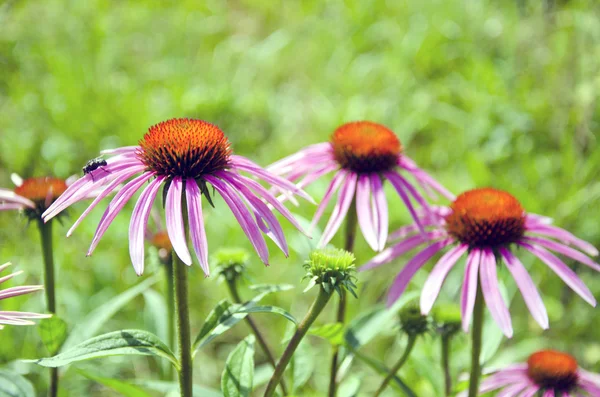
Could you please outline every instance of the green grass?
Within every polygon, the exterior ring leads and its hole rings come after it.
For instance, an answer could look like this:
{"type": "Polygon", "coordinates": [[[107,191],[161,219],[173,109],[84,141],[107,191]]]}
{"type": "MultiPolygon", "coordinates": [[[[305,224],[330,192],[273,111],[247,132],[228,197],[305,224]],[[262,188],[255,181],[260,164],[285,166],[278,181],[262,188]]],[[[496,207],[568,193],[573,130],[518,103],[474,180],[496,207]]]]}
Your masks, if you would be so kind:
{"type": "MultiPolygon", "coordinates": [[[[309,144],[325,141],[336,127],[345,121],[368,119],[382,123],[396,131],[408,154],[454,192],[490,185],[513,192],[529,211],[552,216],[557,224],[600,247],[600,168],[599,133],[600,7],[596,1],[569,0],[546,12],[543,1],[408,1],[247,1],[45,1],[3,1],[0,11],[0,186],[10,187],[12,171],[25,176],[56,175],[62,177],[81,172],[81,167],[102,149],[136,144],[150,125],[172,117],[196,117],[218,124],[230,138],[235,152],[266,165],[309,144]]],[[[84,257],[105,203],[90,216],[69,240],[62,237],[84,207],[80,204],[70,210],[71,217],[55,229],[59,309],[71,328],[98,305],[139,282],[129,262],[127,239],[130,205],[119,215],[91,258],[84,257]]],[[[535,347],[550,346],[574,353],[586,369],[600,371],[599,317],[540,262],[524,256],[549,310],[551,329],[543,333],[533,321],[517,293],[510,308],[516,331],[513,340],[504,340],[497,363],[521,360],[535,347]]],[[[12,212],[0,213],[0,263],[11,260],[28,273],[19,282],[39,283],[42,269],[38,231],[12,212]]],[[[256,282],[291,283],[298,288],[268,298],[301,318],[314,293],[301,294],[305,253],[293,253],[287,261],[271,243],[272,265],[265,268],[253,253],[250,269],[256,282]]],[[[13,360],[45,355],[34,327],[2,330],[0,360],[28,376],[42,391],[46,373],[39,368],[13,360]]],[[[437,338],[421,340],[402,374],[421,396],[436,395],[441,390],[437,338]]],[[[206,347],[197,360],[195,383],[217,388],[226,357],[248,331],[243,324],[206,347]]],[[[191,317],[195,334],[209,311],[227,292],[214,276],[206,280],[197,264],[191,269],[191,317]]],[[[217,199],[215,210],[206,211],[210,252],[226,246],[251,247],[222,202],[217,199]]],[[[151,358],[114,358],[80,365],[83,369],[114,378],[157,378],[159,365],[151,358]]],[[[403,264],[399,262],[359,276],[359,300],[351,300],[350,317],[367,310],[384,298],[390,280],[403,264]]],[[[140,297],[106,324],[103,331],[134,327],[152,329],[149,308],[140,297]]],[[[368,348],[368,353],[391,365],[402,352],[397,329],[385,330],[368,348]]],[[[115,395],[69,369],[62,382],[63,395],[115,395]]],[[[328,376],[323,341],[310,340],[319,346],[316,371],[306,391],[325,390],[328,376]]],[[[286,323],[284,319],[256,316],[280,353],[286,323]]],[[[455,375],[468,369],[468,337],[461,335],[455,344],[453,367],[455,375]]],[[[363,393],[376,389],[382,377],[359,364],[351,371],[362,376],[363,393]]],[[[41,309],[42,294],[30,299],[15,299],[1,310],[41,309]]],[[[461,275],[457,270],[446,283],[440,301],[456,301],[461,275]]],[[[398,198],[390,201],[392,229],[410,220],[398,198]]],[[[575,266],[596,297],[600,298],[600,278],[590,269],[575,266]]],[[[361,236],[355,252],[359,266],[373,255],[361,236]]],[[[306,242],[286,223],[287,236],[295,246],[306,247],[306,242]]],[[[296,213],[309,219],[316,208],[303,202],[296,213]]],[[[418,273],[411,287],[418,291],[427,276],[425,271],[418,273]]],[[[319,198],[326,185],[324,180],[307,190],[319,198]]],[[[333,306],[317,322],[334,321],[333,306]]],[[[145,270],[147,275],[160,270],[157,259],[145,270]]],[[[248,299],[252,291],[241,291],[248,299]]],[[[341,245],[341,235],[333,243],[341,245]]]]}

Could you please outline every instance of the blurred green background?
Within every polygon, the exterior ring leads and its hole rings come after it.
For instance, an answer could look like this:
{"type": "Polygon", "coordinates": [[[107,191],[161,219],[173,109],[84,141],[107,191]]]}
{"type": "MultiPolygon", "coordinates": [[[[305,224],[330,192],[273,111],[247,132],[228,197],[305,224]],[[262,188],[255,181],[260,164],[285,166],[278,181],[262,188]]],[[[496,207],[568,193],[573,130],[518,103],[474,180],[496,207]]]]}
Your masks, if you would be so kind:
{"type": "MultiPolygon", "coordinates": [[[[381,122],[396,132],[411,157],[454,192],[489,185],[513,192],[529,211],[549,215],[561,226],[600,247],[600,168],[599,131],[600,115],[600,6],[597,1],[487,0],[315,1],[242,0],[234,1],[31,1],[0,1],[0,186],[11,187],[10,175],[67,177],[79,173],[83,164],[103,149],[136,144],[150,125],[172,117],[197,117],[218,124],[230,138],[234,151],[265,166],[309,144],[325,141],[342,122],[365,119],[381,122]]],[[[83,203],[70,210],[71,218],[55,228],[59,311],[72,329],[91,310],[141,281],[130,266],[127,243],[129,215],[133,202],[118,216],[92,257],[84,256],[106,202],[93,212],[69,240],[62,236],[85,207],[83,203]]],[[[551,329],[544,333],[529,315],[518,292],[510,305],[516,334],[512,340],[504,339],[489,365],[500,365],[522,360],[537,347],[554,347],[574,354],[586,369],[600,371],[600,317],[540,262],[521,255],[541,291],[550,315],[551,329]]],[[[287,260],[271,243],[271,267],[264,267],[253,252],[250,270],[256,282],[291,283],[298,288],[266,299],[302,317],[315,292],[301,293],[302,264],[310,243],[286,223],[287,236],[296,250],[287,260]]],[[[15,212],[0,213],[0,263],[10,260],[27,272],[17,282],[40,283],[42,263],[38,232],[15,212]]],[[[0,331],[0,363],[27,375],[43,393],[46,371],[15,360],[46,355],[34,326],[0,331]]],[[[400,373],[421,397],[442,394],[438,338],[431,336],[420,341],[411,361],[400,373]]],[[[242,323],[204,349],[196,360],[195,383],[217,388],[225,358],[249,330],[242,323]]],[[[389,281],[402,266],[402,260],[359,276],[359,299],[350,301],[351,318],[383,302],[389,281]]],[[[205,278],[197,264],[191,270],[192,333],[196,333],[211,308],[228,293],[215,277],[205,278]]],[[[116,358],[76,365],[105,377],[155,379],[160,375],[154,358],[116,358]]],[[[220,199],[206,217],[210,250],[233,245],[250,249],[250,244],[220,199]]],[[[103,327],[102,332],[126,328],[158,329],[162,320],[150,300],[138,297],[103,327]]],[[[312,337],[313,353],[307,355],[305,368],[313,377],[297,394],[311,396],[327,388],[329,354],[326,342],[312,337]]],[[[400,356],[405,341],[392,326],[364,348],[364,352],[391,365],[400,356]]],[[[62,395],[112,396],[118,394],[81,376],[71,368],[63,375],[62,395]]],[[[277,316],[255,316],[279,353],[287,323],[277,316]]],[[[455,377],[468,370],[468,338],[462,334],[455,339],[452,370],[455,377]]],[[[360,394],[371,394],[382,380],[380,376],[357,362],[349,374],[361,379],[360,394]]],[[[42,310],[43,295],[3,303],[2,310],[42,310]]],[[[439,302],[458,301],[461,271],[455,270],[446,283],[439,302]]],[[[389,191],[392,229],[408,222],[410,218],[396,196],[389,191]]],[[[593,271],[568,261],[600,299],[600,279],[593,271]]],[[[355,251],[360,265],[374,255],[360,236],[355,251]]],[[[309,220],[316,207],[304,202],[294,212],[309,220]]],[[[322,195],[329,177],[307,189],[316,199],[322,195]]],[[[150,259],[143,279],[160,270],[157,259],[150,259]]],[[[410,287],[418,291],[428,273],[421,270],[410,287]]],[[[333,322],[332,303],[317,323],[333,322]]],[[[509,291],[515,285],[506,272],[501,272],[509,291]]],[[[257,364],[266,362],[259,350],[257,364]]],[[[241,290],[248,299],[252,291],[241,290]]]]}

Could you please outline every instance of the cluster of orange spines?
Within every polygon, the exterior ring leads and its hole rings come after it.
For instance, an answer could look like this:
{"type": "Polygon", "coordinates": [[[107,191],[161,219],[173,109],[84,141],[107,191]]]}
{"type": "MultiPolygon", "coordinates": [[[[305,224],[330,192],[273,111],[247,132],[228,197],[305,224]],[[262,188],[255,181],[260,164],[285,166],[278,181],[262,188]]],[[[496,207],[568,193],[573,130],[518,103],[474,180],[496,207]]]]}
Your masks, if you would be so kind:
{"type": "Polygon", "coordinates": [[[527,372],[529,377],[538,385],[547,389],[553,389],[563,391],[568,391],[575,387],[577,383],[578,377],[577,373],[578,369],[578,363],[573,357],[565,353],[551,350],[545,350],[534,353],[530,356],[527,362],[528,366],[527,372]]]}
{"type": "Polygon", "coordinates": [[[38,204],[45,205],[48,199],[51,202],[60,196],[67,188],[65,180],[51,177],[39,177],[37,178],[29,178],[24,180],[22,184],[14,189],[15,193],[32,201],[38,204]]]}
{"type": "Polygon", "coordinates": [[[473,247],[494,247],[518,241],[523,236],[525,229],[525,212],[522,206],[516,198],[507,192],[491,188],[481,188],[468,191],[459,195],[451,205],[452,213],[446,217],[446,226],[448,233],[463,243],[473,247]]]}
{"type": "Polygon", "coordinates": [[[342,167],[350,169],[356,172],[378,172],[387,170],[395,166],[402,151],[402,146],[396,135],[390,130],[383,125],[367,121],[359,121],[344,124],[336,129],[331,138],[335,158],[342,167]]]}
{"type": "Polygon", "coordinates": [[[196,178],[227,168],[231,151],[229,141],[222,131],[216,126],[205,121],[185,118],[178,118],[165,121],[151,127],[139,143],[141,148],[138,154],[141,161],[157,174],[170,178],[176,176],[196,178]]]}

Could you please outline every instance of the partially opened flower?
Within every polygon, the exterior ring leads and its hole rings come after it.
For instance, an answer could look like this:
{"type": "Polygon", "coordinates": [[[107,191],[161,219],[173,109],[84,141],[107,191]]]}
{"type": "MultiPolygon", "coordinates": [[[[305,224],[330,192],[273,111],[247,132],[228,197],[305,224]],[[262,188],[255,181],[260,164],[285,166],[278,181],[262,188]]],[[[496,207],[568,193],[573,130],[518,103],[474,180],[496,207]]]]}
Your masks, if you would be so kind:
{"type": "Polygon", "coordinates": [[[310,200],[309,196],[290,182],[268,172],[244,157],[233,155],[227,138],[219,128],[205,121],[190,119],[171,119],[151,127],[137,146],[124,147],[103,152],[114,155],[106,160],[106,164],[87,173],[66,190],[42,216],[47,221],[100,186],[105,186],[68,232],[69,236],[95,206],[122,183],[133,177],[116,194],[101,219],[88,252],[90,256],[115,217],[138,190],[143,190],[133,211],[129,232],[131,261],[137,274],[142,274],[144,269],[144,239],[149,214],[158,192],[162,186],[166,218],[166,229],[174,251],[184,263],[191,266],[192,260],[186,240],[183,212],[187,213],[190,235],[196,255],[205,273],[209,275],[207,243],[201,201],[203,195],[212,204],[209,185],[221,196],[231,210],[263,262],[268,264],[268,250],[262,232],[270,237],[287,256],[288,248],[282,229],[267,203],[277,210],[296,227],[301,228],[288,210],[258,182],[239,173],[244,172],[280,188],[289,195],[295,194],[310,200]],[[183,209],[182,201],[187,205],[183,209]]]}
{"type": "MultiPolygon", "coordinates": [[[[0,311],[0,329],[2,329],[4,325],[31,325],[35,323],[30,320],[35,319],[41,319],[51,317],[51,315],[26,312],[4,311],[0,311]]],[[[38,285],[32,286],[21,286],[8,288],[0,291],[0,301],[13,297],[26,294],[33,292],[42,290],[44,286],[38,285]]],[[[0,277],[0,284],[22,273],[22,270],[2,277],[0,277]]],[[[7,263],[0,266],[0,273],[9,267],[12,263],[7,263]]]]}
{"type": "Polygon", "coordinates": [[[368,121],[348,122],[335,130],[329,142],[312,145],[271,165],[268,169],[273,172],[285,176],[291,181],[298,182],[298,187],[304,187],[331,172],[335,174],[317,209],[312,222],[313,226],[317,224],[333,196],[339,191],[333,213],[325,228],[319,246],[324,246],[331,240],[340,227],[354,199],[359,225],[365,239],[372,249],[379,251],[384,248],[388,233],[388,206],[382,184],[386,179],[391,183],[415,220],[417,225],[421,226],[413,201],[427,208],[427,202],[406,177],[409,174],[428,194],[433,195],[434,189],[452,201],[455,197],[403,153],[403,146],[393,132],[382,125],[368,121]]]}
{"type": "Polygon", "coordinates": [[[507,192],[490,188],[481,188],[468,191],[458,196],[449,208],[432,208],[431,212],[422,217],[422,223],[430,228],[425,237],[415,232],[419,230],[415,225],[406,226],[392,234],[391,238],[400,240],[360,268],[361,272],[389,262],[417,246],[427,243],[427,247],[410,259],[396,277],[389,291],[388,300],[390,304],[399,298],[416,272],[433,256],[448,246],[453,247],[437,261],[424,286],[421,295],[421,310],[425,313],[429,312],[438,296],[445,277],[462,256],[467,256],[461,300],[461,309],[463,329],[468,331],[479,282],[486,303],[494,319],[508,338],[513,334],[509,311],[500,293],[497,275],[497,265],[502,261],[513,277],[533,317],[544,329],[548,328],[548,317],[545,307],[534,283],[524,266],[513,252],[513,248],[521,248],[539,258],[569,286],[587,302],[595,306],[595,298],[579,277],[563,261],[553,254],[551,250],[589,266],[599,272],[600,266],[586,255],[597,256],[599,250],[568,232],[549,223],[549,218],[525,212],[518,200],[507,192]]]}
{"type": "Polygon", "coordinates": [[[16,186],[14,190],[2,188],[0,188],[0,211],[9,210],[21,210],[30,219],[41,219],[42,214],[67,188],[72,181],[51,177],[43,177],[29,178],[24,180],[14,173],[12,179],[16,186]]]}
{"type": "Polygon", "coordinates": [[[483,381],[480,388],[481,394],[496,390],[503,389],[497,394],[507,397],[532,397],[536,396],[551,397],[571,397],[588,396],[593,397],[600,396],[600,376],[588,372],[580,368],[575,358],[565,353],[551,350],[542,350],[531,355],[526,363],[513,365],[494,373],[483,381]]]}

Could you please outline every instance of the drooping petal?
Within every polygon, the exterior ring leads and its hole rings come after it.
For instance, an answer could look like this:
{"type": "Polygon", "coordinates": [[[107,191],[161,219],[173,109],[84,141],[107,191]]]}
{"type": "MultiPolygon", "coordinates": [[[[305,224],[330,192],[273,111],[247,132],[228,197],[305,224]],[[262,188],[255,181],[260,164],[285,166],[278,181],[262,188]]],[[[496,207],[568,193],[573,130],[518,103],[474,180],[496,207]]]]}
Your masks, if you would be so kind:
{"type": "Polygon", "coordinates": [[[297,184],[298,188],[303,188],[311,184],[322,176],[327,174],[339,168],[338,164],[334,162],[326,164],[322,167],[314,171],[309,173],[301,180],[297,184]]]}
{"type": "Polygon", "coordinates": [[[141,194],[134,208],[131,218],[129,229],[129,248],[131,261],[135,271],[138,276],[142,275],[144,268],[145,251],[144,244],[148,219],[159,188],[164,180],[164,176],[159,176],[148,185],[141,194]]]}
{"type": "MultiPolygon", "coordinates": [[[[0,277],[0,284],[19,275],[23,273],[23,271],[21,270],[7,275],[2,277],[0,277]]],[[[0,273],[4,268],[6,267],[0,267],[0,273]]],[[[7,264],[10,265],[10,264],[11,263],[7,264]]]]}
{"type": "Polygon", "coordinates": [[[486,305],[487,305],[494,320],[499,326],[503,333],[509,338],[513,336],[513,331],[509,312],[500,292],[497,276],[496,261],[493,253],[490,248],[484,248],[480,268],[480,273],[481,287],[486,305]]]}
{"type": "Polygon", "coordinates": [[[462,327],[465,332],[468,332],[470,323],[472,316],[477,292],[479,271],[482,255],[481,249],[474,248],[468,255],[461,296],[461,309],[462,327]]]}
{"type": "Polygon", "coordinates": [[[333,156],[333,151],[331,143],[327,142],[322,143],[310,145],[299,151],[276,162],[267,167],[270,172],[279,173],[283,173],[280,170],[290,166],[295,166],[299,162],[308,158],[315,155],[320,155],[327,154],[333,156]]]}
{"type": "Polygon", "coordinates": [[[467,244],[461,244],[452,249],[442,256],[433,269],[426,281],[421,293],[420,304],[422,314],[427,315],[430,311],[440,292],[444,280],[451,269],[459,259],[469,248],[467,244]]]}
{"type": "Polygon", "coordinates": [[[449,191],[426,172],[420,168],[416,166],[416,163],[405,155],[401,155],[398,165],[402,168],[406,170],[414,176],[419,182],[423,184],[428,185],[438,192],[443,196],[449,200],[454,201],[457,197],[449,191]]]}
{"type": "Polygon", "coordinates": [[[427,236],[417,235],[406,239],[399,243],[384,250],[358,269],[359,272],[369,270],[390,262],[399,256],[413,249],[427,241],[430,240],[441,237],[440,232],[428,232],[427,236]]]}
{"type": "Polygon", "coordinates": [[[377,233],[377,251],[383,250],[388,237],[389,221],[388,206],[387,201],[380,177],[378,174],[373,173],[370,175],[371,185],[371,189],[373,193],[373,215],[374,223],[377,233]]]}
{"type": "Polygon", "coordinates": [[[546,390],[545,390],[542,396],[543,397],[559,397],[561,396],[556,396],[554,390],[552,389],[548,389],[546,390]]]}
{"type": "Polygon", "coordinates": [[[378,244],[376,231],[373,222],[373,218],[371,202],[371,187],[369,175],[363,174],[358,177],[358,182],[356,188],[356,208],[358,223],[365,239],[371,248],[376,251],[378,250],[378,244]]]}
{"type": "Polygon", "coordinates": [[[394,280],[392,285],[388,293],[387,304],[389,308],[402,294],[408,285],[415,273],[434,255],[452,242],[451,238],[445,240],[436,242],[428,246],[417,254],[409,261],[406,264],[394,280]]]}
{"type": "Polygon", "coordinates": [[[406,192],[403,190],[407,189],[399,178],[397,178],[398,174],[395,172],[389,171],[384,173],[386,177],[392,184],[404,203],[411,215],[421,234],[425,235],[425,230],[421,222],[421,220],[411,202],[406,192]]]}
{"type": "Polygon", "coordinates": [[[541,224],[531,225],[525,229],[529,232],[545,235],[559,240],[563,242],[574,246],[591,256],[598,256],[599,252],[593,245],[583,240],[578,238],[569,232],[561,228],[551,225],[539,223],[541,224]]]}
{"type": "Polygon", "coordinates": [[[195,252],[202,269],[207,277],[210,275],[210,271],[208,257],[208,246],[202,208],[202,194],[194,178],[186,178],[186,191],[187,205],[189,218],[190,234],[195,252]]]}
{"type": "Polygon", "coordinates": [[[320,219],[324,212],[332,197],[337,191],[341,185],[347,175],[347,171],[341,169],[333,178],[316,211],[310,226],[309,231],[312,231],[320,219]]]}
{"type": "Polygon", "coordinates": [[[35,203],[32,201],[15,193],[14,191],[0,188],[0,203],[5,202],[13,204],[19,204],[26,207],[31,208],[35,208],[35,203]]]}
{"type": "Polygon", "coordinates": [[[525,268],[519,260],[507,249],[502,247],[498,249],[502,256],[507,267],[514,279],[520,291],[529,310],[536,321],[544,329],[549,328],[548,315],[541,297],[533,281],[525,268]]]}
{"type": "Polygon", "coordinates": [[[168,236],[172,244],[174,250],[177,255],[186,265],[191,266],[192,262],[191,256],[187,244],[182,209],[182,198],[183,182],[182,177],[178,176],[173,178],[167,193],[165,203],[166,226],[168,236]]]}
{"type": "Polygon", "coordinates": [[[21,204],[10,204],[0,203],[0,211],[16,210],[20,210],[25,208],[27,207],[21,204]]]}
{"type": "Polygon", "coordinates": [[[224,182],[212,176],[208,175],[204,177],[219,193],[227,204],[236,218],[242,229],[251,242],[262,261],[268,265],[268,249],[264,239],[258,226],[249,212],[235,192],[224,182]]]}
{"type": "Polygon", "coordinates": [[[593,306],[596,306],[596,300],[591,292],[579,277],[563,262],[558,258],[542,247],[522,242],[518,242],[517,244],[523,247],[541,260],[564,281],[564,282],[587,302],[593,306]]]}
{"type": "Polygon", "coordinates": [[[324,231],[318,246],[322,247],[326,246],[333,237],[340,227],[354,198],[357,179],[357,174],[350,172],[339,192],[338,199],[328,223],[324,230],[324,231]]]}
{"type": "Polygon", "coordinates": [[[524,389],[528,387],[528,383],[516,383],[518,384],[513,384],[506,387],[497,394],[496,397],[517,397],[524,389]]]}
{"type": "Polygon", "coordinates": [[[9,298],[26,294],[36,291],[42,290],[45,288],[41,285],[34,285],[32,286],[20,286],[8,288],[0,291],[0,300],[9,298]]]}
{"type": "Polygon", "coordinates": [[[522,239],[523,241],[535,244],[540,245],[546,248],[557,252],[582,263],[595,270],[600,272],[600,265],[592,260],[584,254],[574,249],[564,245],[551,240],[546,239],[537,237],[523,237],[522,239]]]}

